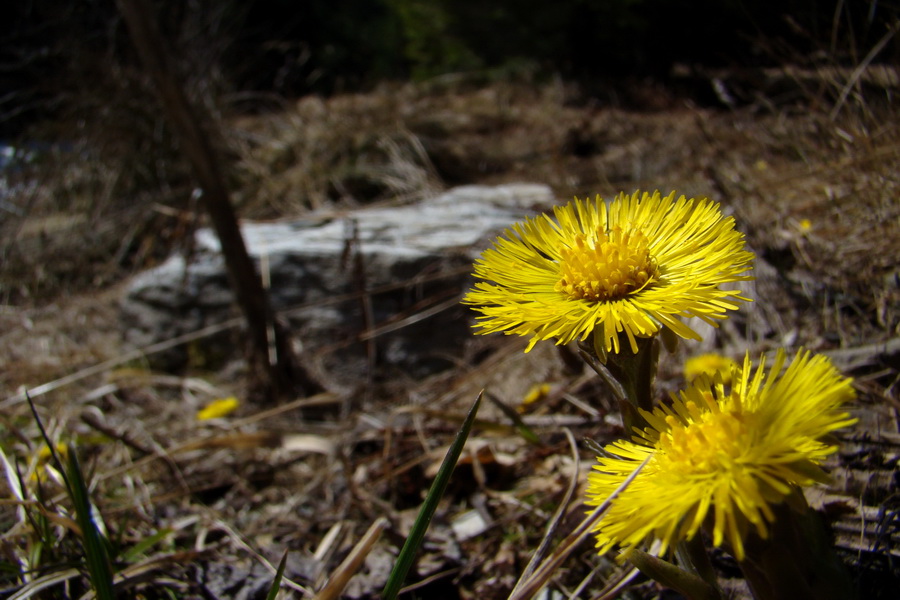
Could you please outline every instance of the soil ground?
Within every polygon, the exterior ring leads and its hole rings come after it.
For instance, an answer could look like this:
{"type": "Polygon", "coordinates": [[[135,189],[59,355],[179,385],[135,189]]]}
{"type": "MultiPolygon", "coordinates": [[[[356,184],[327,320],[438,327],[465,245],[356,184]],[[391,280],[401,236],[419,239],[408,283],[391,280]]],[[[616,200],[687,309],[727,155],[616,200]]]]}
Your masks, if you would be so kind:
{"type": "MultiPolygon", "coordinates": [[[[240,361],[217,371],[151,372],[138,360],[124,361],[116,307],[130,273],[112,260],[116,246],[92,254],[87,227],[101,244],[105,232],[122,228],[122,213],[58,208],[32,188],[34,211],[5,227],[7,265],[0,331],[0,397],[3,453],[21,471],[26,494],[52,507],[49,525],[60,544],[35,558],[39,537],[19,504],[0,504],[2,562],[40,566],[36,578],[60,572],[78,551],[67,502],[39,457],[42,440],[21,391],[28,387],[50,438],[73,443],[92,481],[91,492],[132,593],[148,598],[262,598],[272,579],[272,567],[287,550],[285,598],[321,589],[368,528],[385,516],[385,529],[342,595],[349,598],[376,598],[444,452],[480,388],[490,396],[420,554],[407,598],[506,598],[574,478],[576,491],[561,525],[567,531],[582,517],[581,492],[594,455],[581,439],[609,442],[623,435],[608,392],[569,350],[547,344],[526,355],[518,338],[476,338],[456,369],[422,381],[379,381],[348,396],[329,394],[271,407],[247,399],[240,361]],[[242,401],[237,412],[221,419],[197,420],[197,411],[214,399],[233,396],[242,401]],[[517,409],[541,440],[533,444],[520,436],[498,403],[517,409]],[[550,389],[535,402],[523,401],[541,383],[550,389]],[[72,374],[85,375],[69,383],[39,387],[72,374]],[[86,277],[65,279],[66,269],[83,269],[86,277]],[[81,265],[73,250],[93,259],[81,265]],[[37,493],[33,472],[44,473],[37,493]]],[[[457,184],[523,181],[550,184],[560,200],[652,188],[712,198],[734,217],[758,259],[747,292],[755,300],[698,344],[686,343],[661,361],[656,395],[681,388],[683,359],[710,350],[737,358],[783,347],[825,352],[855,381],[857,425],[838,434],[842,448],[827,466],[835,482],[809,495],[832,523],[838,546],[867,598],[891,598],[900,579],[897,478],[900,357],[900,121],[887,89],[864,98],[854,96],[835,116],[812,96],[786,103],[763,97],[737,108],[703,107],[649,83],[631,92],[645,98],[640,110],[592,101],[568,83],[472,83],[439,79],[426,85],[387,86],[370,94],[305,99],[272,113],[224,120],[223,132],[235,156],[236,202],[245,218],[288,218],[316,208],[410,201],[457,184]]],[[[578,597],[592,598],[620,568],[585,546],[560,568],[550,587],[569,595],[589,576],[578,597]]],[[[746,597],[734,561],[717,552],[714,561],[735,598],[746,597]]],[[[674,598],[639,577],[622,598],[674,598]]],[[[167,232],[193,216],[142,205],[129,218],[149,211],[168,219],[167,232]]],[[[81,594],[86,582],[76,571],[47,598],[81,594]]],[[[19,584],[3,574],[0,595],[12,595],[19,584]]],[[[4,496],[11,498],[15,478],[9,471],[4,496]]]]}

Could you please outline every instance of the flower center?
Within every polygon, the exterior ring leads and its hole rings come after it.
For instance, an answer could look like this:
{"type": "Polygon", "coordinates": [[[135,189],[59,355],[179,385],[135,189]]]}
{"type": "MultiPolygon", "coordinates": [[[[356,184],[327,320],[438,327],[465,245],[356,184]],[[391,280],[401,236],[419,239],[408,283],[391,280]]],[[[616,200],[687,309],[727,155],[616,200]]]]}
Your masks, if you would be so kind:
{"type": "Polygon", "coordinates": [[[605,301],[621,299],[631,293],[651,285],[659,279],[660,274],[656,260],[650,255],[648,238],[638,230],[625,231],[620,227],[615,227],[608,233],[598,228],[595,239],[589,240],[582,234],[576,235],[574,247],[561,247],[560,278],[555,287],[556,291],[565,293],[571,300],[605,301]]]}
{"type": "Polygon", "coordinates": [[[689,425],[685,425],[679,420],[672,416],[666,418],[671,430],[661,435],[658,446],[664,451],[660,454],[661,467],[670,472],[679,472],[685,474],[702,474],[731,469],[744,452],[748,446],[747,433],[748,427],[741,414],[736,412],[718,412],[708,411],[700,414],[690,402],[688,408],[693,413],[694,419],[689,425]]]}

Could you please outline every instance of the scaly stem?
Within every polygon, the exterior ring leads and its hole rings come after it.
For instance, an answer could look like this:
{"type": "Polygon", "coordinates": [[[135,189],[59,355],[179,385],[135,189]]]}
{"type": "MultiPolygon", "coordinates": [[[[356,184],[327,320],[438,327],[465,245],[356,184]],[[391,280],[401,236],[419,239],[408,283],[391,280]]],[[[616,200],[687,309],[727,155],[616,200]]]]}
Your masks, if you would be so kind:
{"type": "Polygon", "coordinates": [[[692,539],[679,542],[676,547],[676,551],[680,561],[684,563],[685,567],[695,573],[709,585],[719,593],[718,583],[718,579],[702,539],[700,535],[695,535],[692,539]]]}
{"type": "Polygon", "coordinates": [[[659,352],[655,338],[637,338],[637,352],[632,351],[627,340],[623,339],[619,353],[604,353],[601,357],[593,345],[584,343],[580,344],[582,355],[597,373],[604,378],[618,399],[626,434],[630,436],[635,432],[635,428],[642,429],[648,425],[638,410],[652,411],[653,405],[652,383],[655,377],[659,352]]]}
{"type": "Polygon", "coordinates": [[[772,506],[775,516],[767,539],[762,539],[752,531],[745,539],[745,559],[739,563],[754,596],[758,600],[849,600],[857,597],[848,571],[834,551],[834,545],[827,533],[819,515],[807,505],[802,492],[796,488],[785,502],[772,506]]]}

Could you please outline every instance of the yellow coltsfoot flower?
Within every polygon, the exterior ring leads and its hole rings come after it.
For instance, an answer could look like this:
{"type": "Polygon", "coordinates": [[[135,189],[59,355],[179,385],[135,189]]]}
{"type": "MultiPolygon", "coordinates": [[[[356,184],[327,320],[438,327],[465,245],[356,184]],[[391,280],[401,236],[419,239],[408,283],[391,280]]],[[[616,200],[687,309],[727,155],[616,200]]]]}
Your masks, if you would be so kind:
{"type": "Polygon", "coordinates": [[[594,202],[582,199],[554,209],[554,216],[544,215],[513,225],[475,264],[475,276],[485,281],[478,282],[463,301],[481,313],[476,324],[480,334],[499,332],[532,337],[527,352],[538,340],[555,339],[560,345],[598,335],[595,343],[607,351],[619,352],[619,333],[625,334],[633,352],[637,352],[637,337],[651,337],[665,326],[682,338],[700,339],[679,317],[696,317],[714,325],[744,299],[738,291],[721,289],[720,285],[751,279],[746,273],[751,267],[753,253],[744,250],[743,235],[734,229],[734,219],[723,216],[717,204],[705,199],[677,198],[674,192],[666,196],[637,192],[630,196],[621,194],[608,204],[598,196],[594,202]]]}
{"type": "Polygon", "coordinates": [[[722,378],[722,382],[727,385],[731,383],[731,375],[736,363],[728,357],[715,353],[707,353],[692,357],[685,361],[683,372],[685,379],[689,383],[697,379],[700,375],[706,375],[713,380],[717,374],[722,378]]]}
{"type": "Polygon", "coordinates": [[[642,413],[649,425],[634,440],[611,443],[589,476],[587,505],[599,505],[650,455],[648,462],[630,485],[617,497],[595,530],[601,554],[618,545],[626,550],[658,538],[664,551],[681,540],[692,539],[704,523],[710,528],[716,547],[726,541],[739,562],[745,558],[744,540],[749,532],[765,539],[774,518],[772,507],[798,487],[828,480],[819,464],[837,449],[824,436],[855,421],[841,406],[855,396],[850,379],[841,376],[827,358],[801,350],[782,375],[786,353],[779,351],[767,376],[763,359],[754,373],[748,356],[732,373],[734,383],[727,392],[722,380],[701,375],[691,387],[672,398],[672,406],[642,413]]]}
{"type": "Polygon", "coordinates": [[[224,417],[232,413],[239,407],[240,403],[236,397],[232,396],[224,398],[219,398],[214,400],[196,413],[196,418],[201,421],[215,419],[224,417]]]}

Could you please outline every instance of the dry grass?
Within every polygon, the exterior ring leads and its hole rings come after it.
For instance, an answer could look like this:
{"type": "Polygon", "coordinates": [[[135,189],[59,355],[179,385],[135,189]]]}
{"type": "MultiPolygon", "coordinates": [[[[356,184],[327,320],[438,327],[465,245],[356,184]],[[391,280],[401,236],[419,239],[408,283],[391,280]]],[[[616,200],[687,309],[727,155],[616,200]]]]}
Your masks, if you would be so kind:
{"type": "MultiPolygon", "coordinates": [[[[681,386],[680,361],[703,346],[738,355],[788,344],[828,352],[857,379],[859,425],[842,435],[846,444],[832,466],[837,484],[818,499],[836,523],[839,545],[863,578],[867,598],[891,597],[890,564],[900,559],[897,527],[896,458],[900,449],[897,350],[885,351],[871,343],[896,341],[900,332],[900,123],[894,110],[848,106],[834,122],[826,111],[794,107],[724,111],[701,108],[664,96],[664,110],[640,111],[592,106],[567,84],[527,85],[506,82],[483,86],[438,82],[429,87],[391,86],[370,94],[303,101],[276,114],[238,119],[230,124],[242,213],[256,218],[294,215],[311,207],[412,200],[456,183],[548,182],[561,198],[645,187],[712,196],[732,212],[759,257],[757,279],[748,291],[757,300],[697,347],[684,344],[660,366],[659,393],[681,386]]],[[[550,382],[551,393],[522,411],[543,444],[524,442],[498,407],[487,403],[418,563],[419,598],[506,598],[573,476],[575,466],[564,430],[603,442],[622,433],[609,411],[608,393],[567,355],[549,346],[524,355],[518,340],[490,339],[476,342],[454,370],[425,381],[385,383],[346,398],[329,395],[276,409],[244,404],[236,416],[214,421],[195,421],[195,412],[214,398],[243,393],[240,371],[162,376],[132,363],[44,394],[36,402],[53,438],[74,441],[94,478],[93,497],[116,544],[145,597],[231,598],[264,590],[284,549],[290,550],[286,577],[298,585],[284,597],[319,589],[371,524],[386,516],[390,524],[345,592],[346,597],[375,597],[445,448],[479,388],[509,406],[518,406],[533,384],[550,382]],[[156,543],[130,557],[125,551],[156,535],[156,543]]],[[[0,398],[121,354],[114,306],[118,288],[3,307],[0,398]]],[[[24,479],[41,468],[34,458],[41,441],[23,402],[2,399],[2,450],[21,459],[24,479]]],[[[561,568],[552,585],[565,592],[593,573],[584,598],[617,568],[584,548],[561,568]]],[[[0,504],[0,562],[21,565],[30,534],[11,503],[0,504]]],[[[19,224],[17,243],[33,245],[42,234],[52,246],[59,233],[50,224],[86,218],[78,209],[54,214],[47,208],[19,224]]],[[[630,598],[661,597],[652,585],[638,582],[630,598]]],[[[583,511],[577,501],[570,506],[561,525],[570,530],[583,511]]],[[[592,453],[582,447],[580,482],[592,453]]],[[[724,574],[733,572],[732,562],[715,557],[724,574]]],[[[69,540],[74,533],[57,523],[55,532],[69,540]]],[[[39,565],[48,572],[62,565],[49,560],[39,565]]],[[[61,515],[68,509],[61,499],[54,504],[61,515]]]]}

